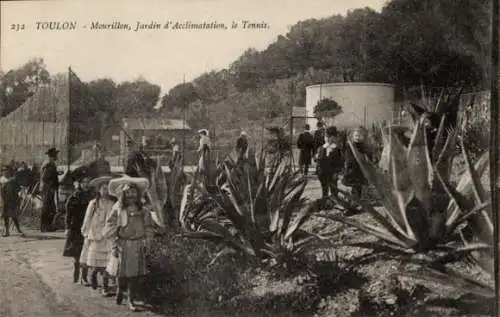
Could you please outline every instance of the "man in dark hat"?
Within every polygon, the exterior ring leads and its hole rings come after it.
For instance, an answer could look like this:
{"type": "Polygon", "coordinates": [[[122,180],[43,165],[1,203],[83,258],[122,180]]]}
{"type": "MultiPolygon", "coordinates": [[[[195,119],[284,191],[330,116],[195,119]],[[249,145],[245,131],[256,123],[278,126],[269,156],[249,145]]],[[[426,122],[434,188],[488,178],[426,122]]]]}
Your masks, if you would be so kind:
{"type": "Polygon", "coordinates": [[[337,188],[337,182],[338,174],[342,171],[343,165],[342,151],[338,143],[339,133],[336,128],[332,126],[326,130],[326,142],[318,149],[317,158],[317,170],[318,178],[321,184],[323,198],[324,198],[335,192],[337,188]]]}
{"type": "Polygon", "coordinates": [[[309,167],[311,163],[312,157],[314,154],[314,137],[310,132],[310,128],[309,124],[305,124],[304,131],[299,136],[297,142],[297,146],[300,150],[299,163],[300,169],[303,175],[307,176],[308,174],[309,167]]]}
{"type": "Polygon", "coordinates": [[[10,236],[10,226],[9,221],[11,218],[18,232],[22,235],[23,233],[20,228],[18,217],[20,201],[19,193],[21,188],[19,183],[15,177],[14,173],[10,167],[6,166],[2,168],[2,172],[3,180],[0,185],[1,191],[1,196],[3,204],[2,216],[4,221],[5,228],[4,237],[10,236]]]}
{"type": "Polygon", "coordinates": [[[40,186],[40,191],[42,199],[42,206],[40,230],[43,232],[55,231],[52,225],[52,221],[57,212],[56,201],[58,198],[58,193],[59,181],[56,163],[59,151],[54,148],[50,148],[46,153],[47,159],[42,165],[41,169],[40,186]]]}

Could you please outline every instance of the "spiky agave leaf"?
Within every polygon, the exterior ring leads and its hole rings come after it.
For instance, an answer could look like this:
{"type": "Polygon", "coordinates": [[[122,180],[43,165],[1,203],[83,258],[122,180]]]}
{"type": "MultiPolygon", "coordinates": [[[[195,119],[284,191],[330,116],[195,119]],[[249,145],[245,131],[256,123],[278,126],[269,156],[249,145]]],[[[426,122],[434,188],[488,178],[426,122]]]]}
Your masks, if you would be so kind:
{"type": "Polygon", "coordinates": [[[428,281],[457,289],[461,289],[474,294],[487,298],[495,298],[495,293],[494,288],[490,286],[447,268],[437,270],[426,267],[422,267],[421,269],[415,272],[409,272],[405,271],[396,273],[399,276],[403,276],[428,281]]]}
{"type": "Polygon", "coordinates": [[[482,243],[475,243],[464,246],[456,247],[452,247],[449,252],[441,256],[440,256],[431,263],[431,267],[441,267],[449,263],[463,260],[469,256],[472,252],[479,251],[487,251],[485,250],[492,251],[492,246],[482,243]]]}
{"type": "MultiPolygon", "coordinates": [[[[373,218],[381,227],[387,231],[395,238],[400,240],[408,248],[413,248],[419,243],[415,238],[411,238],[397,223],[390,213],[384,212],[386,210],[382,209],[378,210],[365,202],[363,200],[351,197],[351,201],[355,204],[361,206],[363,210],[369,213],[373,218]]],[[[346,195],[349,194],[342,190],[338,189],[336,190],[346,195]]],[[[343,205],[347,204],[347,202],[339,201],[343,205]]],[[[350,209],[350,205],[345,205],[346,209],[350,209]]],[[[338,217],[344,217],[343,215],[338,217]]]]}
{"type": "Polygon", "coordinates": [[[334,215],[328,214],[323,215],[318,215],[318,217],[328,218],[329,219],[343,223],[356,228],[375,237],[385,241],[390,244],[392,244],[402,248],[408,249],[410,247],[399,239],[393,236],[387,229],[377,226],[372,225],[355,219],[334,215]]]}
{"type": "MultiPolygon", "coordinates": [[[[409,179],[413,186],[416,198],[419,200],[427,213],[426,218],[432,207],[432,186],[434,177],[430,154],[428,150],[427,139],[423,117],[418,122],[409,145],[407,152],[407,164],[409,179]]],[[[399,152],[394,154],[399,155],[399,152]]]]}
{"type": "Polygon", "coordinates": [[[290,193],[290,199],[285,199],[283,208],[282,209],[282,217],[281,215],[282,220],[279,225],[277,233],[281,236],[285,236],[287,230],[292,218],[295,211],[300,210],[303,206],[307,198],[302,197],[307,183],[304,179],[300,187],[296,187],[292,193],[290,193]]]}
{"type": "MultiPolygon", "coordinates": [[[[373,188],[379,200],[385,208],[385,210],[404,233],[405,231],[409,236],[408,228],[410,228],[406,216],[406,210],[401,210],[401,200],[398,200],[394,193],[395,191],[393,185],[390,180],[388,175],[384,174],[376,169],[374,165],[366,160],[350,141],[348,143],[354,156],[367,180],[373,188]]],[[[391,165],[393,166],[397,162],[392,161],[391,165]]],[[[394,172],[398,173],[396,168],[394,172]]],[[[401,192],[400,194],[400,198],[402,198],[401,192]]]]}
{"type": "MultiPolygon", "coordinates": [[[[462,150],[465,158],[466,163],[467,171],[470,177],[471,186],[474,199],[476,204],[480,204],[487,200],[487,194],[485,189],[481,182],[481,176],[478,172],[473,166],[469,154],[466,149],[462,138],[461,143],[462,150]]],[[[493,243],[493,234],[494,229],[493,224],[492,217],[485,209],[480,210],[481,218],[474,221],[476,227],[475,230],[483,240],[488,243],[493,243]]],[[[489,155],[488,160],[489,162],[489,155]]]]}
{"type": "Polygon", "coordinates": [[[189,205],[195,198],[195,190],[196,186],[194,185],[198,182],[199,172],[196,168],[194,175],[192,175],[191,183],[185,186],[184,188],[182,197],[180,205],[179,215],[179,219],[178,219],[181,225],[186,230],[185,221],[187,218],[189,209],[189,205]]]}

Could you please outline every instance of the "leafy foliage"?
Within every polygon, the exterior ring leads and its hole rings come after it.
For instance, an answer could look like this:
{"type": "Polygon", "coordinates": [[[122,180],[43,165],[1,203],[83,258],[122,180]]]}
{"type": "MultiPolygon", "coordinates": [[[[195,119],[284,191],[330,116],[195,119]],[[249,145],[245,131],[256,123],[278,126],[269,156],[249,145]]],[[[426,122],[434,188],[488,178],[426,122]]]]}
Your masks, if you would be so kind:
{"type": "Polygon", "coordinates": [[[5,73],[0,72],[0,117],[8,114],[24,103],[33,93],[34,89],[40,85],[47,84],[50,80],[50,76],[45,67],[44,61],[40,57],[29,61],[18,69],[11,70],[4,74],[5,73]]]}

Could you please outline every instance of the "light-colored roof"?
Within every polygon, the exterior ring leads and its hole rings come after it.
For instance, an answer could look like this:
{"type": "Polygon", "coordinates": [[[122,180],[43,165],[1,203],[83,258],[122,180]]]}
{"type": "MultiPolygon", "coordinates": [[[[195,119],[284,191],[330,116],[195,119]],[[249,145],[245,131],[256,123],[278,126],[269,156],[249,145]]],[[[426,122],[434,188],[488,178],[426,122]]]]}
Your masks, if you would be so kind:
{"type": "Polygon", "coordinates": [[[136,118],[123,118],[123,124],[124,128],[130,130],[189,130],[191,129],[187,123],[180,119],[172,119],[154,118],[150,119],[136,118]]]}

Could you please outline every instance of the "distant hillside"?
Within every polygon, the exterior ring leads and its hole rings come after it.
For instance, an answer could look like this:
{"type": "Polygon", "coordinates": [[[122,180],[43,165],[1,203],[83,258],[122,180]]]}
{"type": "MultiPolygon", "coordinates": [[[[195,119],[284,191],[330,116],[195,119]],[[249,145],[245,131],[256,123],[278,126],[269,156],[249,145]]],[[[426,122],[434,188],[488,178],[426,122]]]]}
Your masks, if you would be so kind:
{"type": "Polygon", "coordinates": [[[489,1],[444,0],[432,1],[393,0],[388,3],[380,14],[369,8],[356,9],[345,16],[337,15],[323,19],[311,19],[300,21],[291,27],[288,33],[280,36],[263,51],[249,49],[227,69],[205,73],[189,83],[181,84],[171,89],[162,99],[163,108],[159,111],[182,116],[182,107],[187,106],[186,117],[193,128],[210,127],[219,143],[232,142],[241,128],[249,130],[254,137],[258,137],[263,126],[287,123],[292,106],[305,107],[305,86],[328,82],[351,82],[362,81],[385,82],[396,84],[399,92],[422,85],[426,88],[452,86],[465,82],[468,89],[484,87],[487,82],[489,66],[488,52],[489,24],[489,1]]]}

